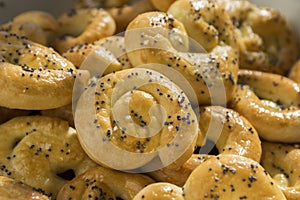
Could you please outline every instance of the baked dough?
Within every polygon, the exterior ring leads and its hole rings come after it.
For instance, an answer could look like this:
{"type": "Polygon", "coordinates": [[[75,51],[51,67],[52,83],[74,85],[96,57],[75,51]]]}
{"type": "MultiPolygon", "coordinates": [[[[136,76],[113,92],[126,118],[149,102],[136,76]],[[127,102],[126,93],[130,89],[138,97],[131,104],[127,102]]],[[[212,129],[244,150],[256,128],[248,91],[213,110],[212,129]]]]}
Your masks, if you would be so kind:
{"type": "Polygon", "coordinates": [[[84,9],[73,9],[66,13],[64,13],[58,17],[59,28],[58,31],[58,38],[54,41],[53,46],[58,52],[62,53],[71,47],[80,44],[87,43],[91,43],[97,40],[114,34],[116,29],[116,25],[114,20],[108,12],[103,9],[91,8],[84,9]]]}
{"type": "Polygon", "coordinates": [[[35,110],[51,109],[63,106],[71,103],[73,86],[76,73],[76,69],[72,63],[65,59],[52,49],[32,42],[20,36],[6,32],[0,32],[0,41],[1,45],[0,54],[0,81],[1,89],[0,106],[14,109],[35,110]]]}
{"type": "Polygon", "coordinates": [[[109,199],[114,200],[118,197],[124,200],[132,200],[135,195],[142,189],[148,185],[155,182],[150,178],[145,175],[129,173],[117,171],[98,166],[97,168],[93,168],[78,176],[63,186],[58,195],[57,200],[63,200],[70,199],[74,200],[89,199],[109,199]]]}
{"type": "Polygon", "coordinates": [[[239,82],[243,86],[238,87],[236,91],[235,97],[232,102],[232,108],[245,117],[256,129],[261,138],[268,141],[293,143],[300,141],[299,129],[300,127],[300,112],[299,108],[300,102],[300,85],[288,78],[280,75],[257,71],[245,70],[239,70],[239,82]]]}
{"type": "Polygon", "coordinates": [[[263,142],[262,145],[263,152],[262,157],[262,162],[261,160],[262,165],[273,178],[285,195],[288,200],[295,200],[300,198],[300,161],[299,163],[300,148],[299,144],[289,144],[277,143],[263,142]]]}
{"type": "Polygon", "coordinates": [[[45,193],[50,197],[55,198],[60,188],[75,176],[79,175],[88,169],[97,166],[84,152],[79,143],[75,129],[69,127],[68,122],[59,119],[42,116],[26,116],[15,118],[1,125],[0,126],[0,162],[1,164],[0,175],[10,177],[20,181],[45,193]],[[66,174],[71,171],[70,176],[64,176],[61,174],[66,174]]]}
{"type": "Polygon", "coordinates": [[[49,198],[41,193],[40,193],[35,189],[25,184],[20,181],[17,181],[13,179],[4,176],[0,176],[0,198],[4,200],[49,200],[49,198]]]}
{"type": "Polygon", "coordinates": [[[33,10],[31,11],[27,11],[20,14],[16,16],[10,21],[0,26],[0,30],[1,30],[16,34],[20,36],[24,36],[32,41],[40,44],[46,46],[50,45],[54,39],[58,30],[59,25],[56,19],[53,15],[49,13],[44,11],[33,10]]]}

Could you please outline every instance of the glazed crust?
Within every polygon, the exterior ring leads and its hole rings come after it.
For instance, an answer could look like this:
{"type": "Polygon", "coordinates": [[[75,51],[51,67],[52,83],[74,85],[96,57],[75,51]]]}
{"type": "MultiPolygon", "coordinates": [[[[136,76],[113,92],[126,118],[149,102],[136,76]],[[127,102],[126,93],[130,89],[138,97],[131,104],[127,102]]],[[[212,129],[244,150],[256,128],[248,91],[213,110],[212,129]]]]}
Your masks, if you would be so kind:
{"type": "Polygon", "coordinates": [[[4,176],[0,176],[0,197],[1,199],[10,200],[48,200],[50,199],[46,196],[38,192],[31,187],[21,182],[4,176]]]}
{"type": "Polygon", "coordinates": [[[77,137],[77,133],[73,128],[69,127],[68,122],[59,119],[42,116],[27,116],[25,117],[17,117],[1,125],[0,126],[0,162],[2,167],[0,173],[1,175],[10,177],[23,182],[44,192],[49,196],[55,198],[60,188],[67,183],[69,178],[64,178],[57,175],[70,170],[71,170],[75,173],[70,177],[78,175],[90,168],[97,165],[89,159],[81,147],[77,137]]]}
{"type": "Polygon", "coordinates": [[[113,35],[116,29],[116,25],[114,20],[108,12],[103,9],[91,8],[87,8],[85,9],[74,9],[68,12],[69,13],[64,13],[60,16],[58,18],[59,27],[58,32],[58,38],[54,41],[53,46],[58,52],[62,53],[71,47],[79,44],[90,43],[102,38],[113,35]]]}
{"type": "Polygon", "coordinates": [[[71,103],[72,97],[72,92],[76,70],[72,63],[65,59],[52,49],[32,42],[16,35],[5,32],[0,32],[1,49],[0,62],[0,85],[2,85],[1,89],[0,106],[17,109],[34,110],[40,110],[60,107],[71,103]]]}
{"type": "Polygon", "coordinates": [[[270,176],[259,163],[243,156],[233,155],[228,154],[226,155],[221,155],[209,158],[194,170],[184,185],[183,189],[185,196],[185,200],[195,200],[209,198],[213,198],[221,200],[234,199],[271,199],[282,200],[286,199],[284,195],[270,176]]]}
{"type": "Polygon", "coordinates": [[[141,190],[133,199],[134,200],[184,200],[183,192],[181,188],[177,186],[170,183],[162,182],[158,183],[151,184],[141,190]]]}
{"type": "Polygon", "coordinates": [[[288,200],[295,200],[300,198],[300,181],[299,177],[300,173],[300,166],[299,159],[300,151],[299,144],[289,144],[277,143],[263,142],[262,145],[263,152],[262,157],[262,162],[261,160],[262,165],[268,172],[273,178],[285,195],[288,200]]]}
{"type": "Polygon", "coordinates": [[[280,12],[272,8],[263,7],[259,7],[248,1],[222,0],[218,0],[218,2],[226,11],[230,16],[232,22],[235,26],[238,34],[239,35],[238,40],[240,52],[240,68],[262,71],[286,75],[299,57],[299,43],[295,34],[286,20],[284,16],[282,16],[280,12]]]}
{"type": "Polygon", "coordinates": [[[121,198],[125,200],[130,200],[142,189],[148,185],[155,182],[153,180],[145,175],[129,173],[122,172],[109,169],[99,166],[99,167],[91,169],[73,179],[73,180],[64,185],[60,191],[57,198],[59,200],[71,199],[76,200],[86,199],[96,197],[101,197],[108,200],[111,196],[113,200],[117,197],[121,198]]]}
{"type": "Polygon", "coordinates": [[[239,73],[239,81],[243,86],[238,87],[236,91],[235,97],[232,103],[233,108],[246,118],[255,127],[258,132],[260,137],[268,141],[279,142],[289,142],[287,143],[299,142],[300,138],[299,134],[300,122],[300,112],[299,108],[300,98],[300,85],[289,79],[280,75],[257,71],[245,70],[241,70],[239,73]],[[268,101],[263,101],[259,98],[266,99],[268,101]]]}
{"type": "Polygon", "coordinates": [[[16,34],[20,36],[24,36],[30,40],[32,41],[40,44],[46,46],[50,45],[54,38],[58,30],[59,25],[55,17],[50,14],[50,13],[42,11],[34,10],[30,11],[24,12],[15,17],[9,22],[0,26],[0,30],[7,31],[7,32],[16,34]]]}
{"type": "Polygon", "coordinates": [[[186,96],[181,96],[181,89],[160,73],[151,70],[140,68],[134,68],[120,71],[106,75],[95,82],[89,83],[87,90],[80,98],[77,104],[75,115],[75,124],[78,122],[79,139],[83,147],[94,160],[102,165],[108,165],[104,162],[111,162],[110,167],[121,170],[128,170],[137,168],[147,164],[155,157],[159,157],[165,165],[172,164],[168,161],[173,160],[174,167],[182,165],[185,161],[189,159],[193,151],[198,132],[198,126],[196,117],[186,96]],[[104,149],[100,149],[109,145],[118,146],[118,150],[111,147],[109,153],[104,149]],[[185,139],[181,139],[175,142],[182,131],[187,134],[182,135],[185,139]],[[96,139],[88,140],[91,136],[86,133],[92,134],[97,133],[96,139]],[[127,159],[127,154],[131,155],[133,160],[127,159]],[[155,110],[159,106],[163,110],[155,110]],[[88,126],[89,123],[93,123],[93,126],[88,126]],[[87,110],[89,104],[92,108],[87,110]],[[110,154],[114,155],[113,160],[110,154]],[[173,154],[169,154],[171,150],[173,154]]]}
{"type": "Polygon", "coordinates": [[[125,37],[125,44],[128,50],[128,56],[130,61],[135,68],[147,64],[160,64],[157,70],[164,71],[164,67],[173,69],[180,73],[188,82],[193,89],[198,101],[193,103],[203,105],[218,104],[216,105],[225,104],[231,97],[237,82],[238,60],[237,52],[234,48],[225,45],[221,46],[216,46],[210,53],[188,53],[189,45],[187,33],[184,25],[178,20],[171,15],[160,12],[150,12],[139,15],[128,25],[125,37]],[[175,33],[174,37],[178,37],[174,43],[173,36],[168,35],[168,33],[175,33]],[[161,34],[155,34],[159,32],[161,34]],[[215,92],[219,90],[221,92],[215,92]]]}

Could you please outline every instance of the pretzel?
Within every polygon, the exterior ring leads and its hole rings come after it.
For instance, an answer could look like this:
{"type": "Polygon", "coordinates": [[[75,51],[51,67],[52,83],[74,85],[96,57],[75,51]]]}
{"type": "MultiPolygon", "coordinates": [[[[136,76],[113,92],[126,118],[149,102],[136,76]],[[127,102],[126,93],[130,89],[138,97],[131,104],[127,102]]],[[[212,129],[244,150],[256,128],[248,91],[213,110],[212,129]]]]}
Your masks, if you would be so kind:
{"type": "Polygon", "coordinates": [[[21,200],[37,200],[35,199],[42,200],[48,200],[50,199],[46,196],[40,193],[33,188],[19,181],[14,180],[10,178],[4,176],[0,176],[0,198],[3,199],[10,200],[8,199],[21,200]]]}
{"type": "Polygon", "coordinates": [[[74,200],[87,199],[116,199],[116,197],[121,198],[125,200],[131,200],[141,189],[155,181],[145,175],[121,172],[102,167],[98,166],[100,167],[93,168],[78,176],[63,186],[58,195],[56,200],[61,200],[70,199],[74,200]]]}
{"type": "MultiPolygon", "coordinates": [[[[234,111],[220,106],[209,106],[200,108],[200,113],[199,126],[201,131],[199,132],[197,144],[199,146],[203,146],[206,140],[214,141],[220,155],[227,154],[231,154],[243,156],[259,162],[261,157],[261,143],[256,130],[245,118],[234,111]]],[[[151,177],[158,181],[164,181],[172,183],[179,186],[182,186],[195,168],[206,160],[203,158],[209,158],[201,154],[207,153],[200,149],[200,152],[196,152],[189,160],[177,169],[172,169],[168,167],[149,173],[151,177]]]]}
{"type": "Polygon", "coordinates": [[[299,155],[300,151],[299,148],[299,144],[287,144],[277,143],[263,142],[262,145],[263,152],[262,157],[262,162],[261,160],[262,165],[268,172],[273,178],[285,195],[288,200],[295,200],[300,198],[300,178],[299,180],[300,170],[299,155]]]}
{"type": "Polygon", "coordinates": [[[222,45],[227,45],[231,46],[235,49],[238,49],[237,43],[239,38],[235,31],[235,28],[231,22],[230,17],[225,11],[216,1],[208,0],[203,0],[200,2],[197,0],[182,0],[180,1],[175,1],[168,9],[167,13],[173,16],[184,25],[189,36],[199,43],[204,49],[208,52],[212,51],[215,47],[222,45]]]}
{"type": "Polygon", "coordinates": [[[116,29],[116,25],[114,20],[108,12],[102,9],[90,8],[85,9],[73,9],[66,13],[64,13],[58,17],[59,28],[58,31],[58,38],[54,41],[53,46],[58,52],[62,53],[71,47],[80,44],[87,43],[91,43],[97,40],[114,34],[116,29]]]}
{"type": "MultiPolygon", "coordinates": [[[[103,73],[104,75],[109,73],[123,69],[132,68],[127,55],[124,43],[124,38],[120,36],[110,36],[112,37],[107,37],[96,41],[90,44],[80,44],[72,47],[62,54],[65,58],[72,62],[77,68],[81,68],[80,67],[87,57],[92,57],[94,53],[96,58],[103,57],[107,63],[101,63],[101,67],[106,67],[103,73]]],[[[96,62],[95,59],[91,61],[96,62]]]]}
{"type": "MultiPolygon", "coordinates": [[[[164,65],[165,68],[170,68],[180,73],[193,89],[198,101],[192,103],[199,103],[200,105],[223,104],[230,99],[237,82],[238,58],[234,49],[229,46],[217,46],[209,53],[188,53],[189,45],[187,34],[183,24],[171,15],[160,12],[148,12],[137,16],[128,26],[125,35],[125,44],[128,56],[130,61],[134,67],[149,64],[157,64],[164,65]],[[211,91],[219,91],[214,93],[211,91]]],[[[154,69],[164,73],[166,70],[161,66],[154,69]]]]}
{"type": "Polygon", "coordinates": [[[176,185],[176,186],[181,187],[183,186],[190,175],[195,169],[207,159],[211,157],[211,155],[198,154],[194,153],[182,166],[176,168],[168,167],[168,166],[164,168],[151,172],[147,173],[149,176],[158,182],[165,182],[176,185]]]}
{"type": "Polygon", "coordinates": [[[14,17],[10,22],[3,24],[0,26],[0,30],[6,31],[12,33],[14,33],[20,36],[24,36],[28,38],[28,39],[32,41],[46,46],[50,45],[54,38],[59,26],[54,16],[47,12],[41,11],[34,10],[30,11],[24,12],[14,17]]]}
{"type": "Polygon", "coordinates": [[[290,71],[288,77],[296,82],[300,84],[300,60],[298,60],[293,66],[290,71]]]}
{"type": "Polygon", "coordinates": [[[237,155],[229,154],[222,154],[217,156],[205,155],[198,155],[198,161],[199,165],[195,168],[186,181],[183,186],[182,189],[171,183],[160,183],[150,184],[139,192],[134,199],[135,200],[151,199],[155,200],[166,199],[164,197],[171,199],[189,200],[208,199],[206,198],[223,200],[232,199],[278,199],[282,200],[286,199],[284,195],[277,184],[260,164],[252,159],[237,155]]]}
{"type": "Polygon", "coordinates": [[[6,32],[0,32],[0,41],[1,45],[0,52],[0,81],[1,89],[0,106],[17,109],[36,110],[50,109],[60,107],[71,103],[72,97],[72,93],[76,69],[72,63],[62,57],[52,49],[32,42],[22,37],[6,32]]]}
{"type": "Polygon", "coordinates": [[[299,108],[300,102],[300,86],[293,81],[280,75],[263,72],[247,70],[239,70],[239,83],[245,86],[237,88],[234,100],[232,102],[232,107],[252,123],[251,124],[255,127],[258,132],[260,137],[268,141],[279,142],[284,142],[291,143],[300,141],[299,129],[300,127],[300,112],[299,108]],[[265,99],[267,100],[260,100],[265,99]]]}
{"type": "Polygon", "coordinates": [[[206,199],[206,198],[223,200],[232,199],[278,199],[282,200],[286,199],[284,195],[272,178],[259,163],[251,159],[242,156],[226,154],[223,154],[218,156],[214,156],[208,159],[196,168],[191,174],[183,187],[184,197],[185,200],[195,200],[206,199]]]}
{"type": "Polygon", "coordinates": [[[110,1],[101,2],[93,0],[79,0],[75,5],[76,10],[77,9],[88,8],[103,8],[108,12],[109,12],[114,19],[116,23],[116,33],[120,33],[126,30],[127,25],[139,14],[146,12],[151,11],[155,9],[153,5],[150,0],[125,0],[117,2],[115,1],[110,1]],[[105,6],[109,2],[110,6],[105,6]]]}
{"type": "Polygon", "coordinates": [[[140,191],[133,199],[134,200],[184,200],[184,198],[183,193],[181,188],[175,185],[169,183],[163,182],[159,182],[161,183],[154,183],[147,186],[140,191]]]}
{"type": "Polygon", "coordinates": [[[83,147],[91,158],[101,165],[120,170],[126,170],[151,171],[162,167],[171,164],[175,166],[181,166],[192,154],[198,130],[197,118],[192,109],[188,99],[178,86],[177,86],[166,77],[159,73],[149,69],[139,68],[134,68],[111,73],[99,79],[91,80],[77,102],[76,101],[75,120],[75,125],[79,133],[79,139],[83,147]],[[162,161],[157,163],[153,161],[153,167],[150,161],[158,157],[162,161]]]}
{"type": "Polygon", "coordinates": [[[284,17],[280,12],[272,8],[263,7],[259,7],[249,1],[223,0],[219,0],[218,2],[226,11],[230,16],[232,21],[236,28],[240,38],[239,40],[240,58],[240,68],[276,73],[286,75],[295,61],[299,58],[299,50],[297,37],[284,17]]]}
{"type": "Polygon", "coordinates": [[[123,6],[124,7],[116,8],[111,8],[106,10],[109,12],[116,22],[117,28],[116,32],[119,33],[124,32],[131,21],[140,14],[147,12],[153,11],[154,10],[154,6],[152,4],[150,0],[136,0],[138,1],[133,1],[133,2],[123,6]]]}
{"type": "Polygon", "coordinates": [[[44,192],[47,196],[55,198],[60,188],[75,176],[80,174],[92,167],[97,165],[89,159],[82,149],[78,140],[76,132],[73,128],[69,127],[68,122],[59,119],[42,116],[27,116],[25,117],[18,117],[0,125],[0,160],[1,166],[0,175],[10,177],[19,180],[28,185],[44,192]]]}

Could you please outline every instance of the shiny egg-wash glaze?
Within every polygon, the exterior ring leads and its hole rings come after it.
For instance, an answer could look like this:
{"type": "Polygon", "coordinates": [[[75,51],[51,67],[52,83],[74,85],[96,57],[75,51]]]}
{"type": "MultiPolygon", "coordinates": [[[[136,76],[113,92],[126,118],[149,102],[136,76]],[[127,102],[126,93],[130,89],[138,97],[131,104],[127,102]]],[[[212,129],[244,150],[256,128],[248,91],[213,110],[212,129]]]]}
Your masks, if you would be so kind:
{"type": "Polygon", "coordinates": [[[4,176],[0,176],[0,186],[1,184],[0,191],[0,199],[11,200],[34,200],[32,199],[39,200],[49,200],[49,197],[44,195],[36,190],[38,189],[33,188],[28,185],[25,184],[20,181],[15,180],[4,176]]]}
{"type": "Polygon", "coordinates": [[[14,34],[6,32],[0,32],[0,81],[1,89],[0,106],[17,109],[34,110],[39,110],[57,108],[71,103],[72,99],[72,91],[76,73],[76,69],[72,63],[64,58],[52,49],[46,47],[28,40],[24,37],[18,36],[14,34]]]}
{"type": "Polygon", "coordinates": [[[238,34],[238,40],[240,56],[240,68],[269,72],[283,75],[287,75],[292,66],[300,56],[298,43],[296,35],[282,14],[278,11],[272,8],[259,7],[248,1],[224,0],[217,0],[225,12],[229,14],[238,34]]]}
{"type": "Polygon", "coordinates": [[[114,34],[116,29],[116,25],[114,20],[108,12],[102,9],[90,8],[85,9],[77,9],[79,10],[74,9],[66,13],[64,13],[57,19],[59,24],[58,33],[59,38],[54,41],[53,46],[58,52],[62,53],[71,47],[75,45],[86,43],[91,43],[97,40],[114,34]]]}
{"type": "MultiPolygon", "coordinates": [[[[128,25],[125,36],[125,46],[133,49],[127,53],[130,61],[134,67],[146,64],[160,64],[173,69],[180,73],[189,83],[193,89],[198,99],[198,103],[202,105],[210,105],[215,100],[219,99],[219,96],[211,96],[210,89],[216,85],[217,85],[216,80],[219,80],[224,86],[226,97],[227,100],[231,99],[233,91],[237,82],[238,60],[237,50],[227,45],[217,45],[208,54],[200,53],[188,53],[189,45],[187,40],[188,28],[186,29],[183,23],[182,23],[171,15],[161,12],[150,12],[139,15],[128,25]],[[155,36],[150,30],[159,30],[161,34],[160,39],[166,43],[162,48],[161,44],[155,43],[155,36]],[[167,35],[166,32],[176,33],[180,39],[175,42],[171,42],[172,36],[167,35]],[[154,41],[153,45],[148,46],[141,42],[145,38],[154,41]],[[139,39],[133,40],[133,35],[139,34],[139,39]]],[[[203,46],[203,43],[197,44],[203,46]]]]}
{"type": "MultiPolygon", "coordinates": [[[[205,138],[207,139],[214,140],[217,136],[216,146],[220,154],[220,155],[227,154],[232,154],[246,157],[259,162],[261,157],[261,142],[255,128],[242,116],[233,110],[218,106],[209,106],[207,107],[202,107],[200,110],[199,129],[200,128],[197,145],[202,146],[205,142],[205,138]],[[215,130],[208,132],[210,126],[215,126],[216,122],[220,127],[219,132],[215,130]],[[212,121],[214,121],[214,125],[212,125],[212,121]]],[[[195,168],[201,164],[206,159],[203,159],[203,155],[193,154],[192,157],[181,166],[177,168],[172,167],[172,165],[149,173],[149,175],[158,181],[168,182],[179,186],[183,186],[187,179],[195,168]]]]}
{"type": "Polygon", "coordinates": [[[57,200],[63,200],[70,199],[74,200],[89,199],[103,199],[114,200],[118,197],[124,200],[132,200],[135,195],[142,189],[148,185],[155,182],[150,178],[145,175],[138,174],[128,173],[118,171],[98,166],[100,167],[93,168],[78,176],[63,186],[58,195],[57,200]]]}
{"type": "Polygon", "coordinates": [[[70,170],[74,170],[75,177],[92,167],[97,166],[85,153],[81,147],[77,137],[76,129],[69,127],[68,122],[62,120],[58,118],[53,118],[42,116],[27,116],[15,118],[1,125],[0,126],[0,158],[1,168],[0,173],[1,175],[10,177],[23,182],[41,191],[55,199],[56,196],[61,187],[69,181],[57,175],[64,172],[70,170]]]}
{"type": "Polygon", "coordinates": [[[262,165],[268,172],[272,176],[274,180],[279,186],[279,187],[283,192],[288,200],[295,200],[300,199],[300,161],[299,163],[300,157],[300,151],[299,144],[289,144],[277,143],[263,142],[262,145],[263,152],[261,161],[262,165]]]}
{"type": "Polygon", "coordinates": [[[248,119],[258,132],[260,137],[268,141],[277,142],[285,142],[292,143],[300,141],[300,136],[299,132],[300,128],[300,112],[299,108],[300,102],[300,85],[286,77],[280,75],[263,72],[247,70],[239,70],[239,83],[242,84],[236,91],[235,97],[232,102],[232,107],[247,119],[248,119]]]}
{"type": "Polygon", "coordinates": [[[7,32],[16,34],[20,36],[24,36],[30,40],[45,46],[49,46],[53,41],[56,35],[59,26],[57,21],[55,17],[50,14],[50,13],[42,11],[28,11],[20,14],[13,18],[10,22],[3,24],[0,26],[0,30],[7,31],[7,32]]]}

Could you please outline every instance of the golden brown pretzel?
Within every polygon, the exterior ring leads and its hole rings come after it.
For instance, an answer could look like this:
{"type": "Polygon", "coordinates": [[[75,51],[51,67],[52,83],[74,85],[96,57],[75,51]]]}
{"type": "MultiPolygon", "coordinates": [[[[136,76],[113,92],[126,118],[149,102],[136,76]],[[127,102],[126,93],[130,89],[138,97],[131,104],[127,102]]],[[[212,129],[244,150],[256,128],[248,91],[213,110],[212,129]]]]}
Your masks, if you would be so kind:
{"type": "Polygon", "coordinates": [[[289,76],[288,77],[296,82],[300,84],[300,60],[298,60],[293,66],[290,71],[289,74],[289,76]]]}
{"type": "Polygon", "coordinates": [[[151,4],[150,0],[137,0],[132,3],[119,8],[111,8],[107,10],[112,16],[115,20],[116,22],[117,28],[116,32],[118,33],[122,32],[126,30],[126,28],[131,21],[140,14],[144,13],[145,12],[153,11],[154,10],[154,6],[151,4]]]}
{"type": "Polygon", "coordinates": [[[281,13],[273,8],[259,7],[249,1],[223,0],[218,0],[218,4],[222,6],[230,16],[233,23],[237,29],[239,34],[240,58],[240,67],[244,69],[249,69],[276,73],[286,75],[295,61],[299,58],[299,51],[298,42],[295,34],[292,30],[287,21],[281,13]]]}
{"type": "Polygon", "coordinates": [[[184,200],[183,192],[181,188],[175,185],[165,182],[161,182],[159,183],[154,183],[149,185],[141,190],[133,199],[134,200],[184,200]]]}
{"type": "Polygon", "coordinates": [[[215,104],[220,104],[224,103],[231,98],[232,94],[237,82],[238,58],[234,49],[229,46],[216,46],[209,54],[201,53],[188,53],[189,45],[186,30],[182,23],[171,15],[161,12],[148,12],[142,14],[137,17],[128,25],[125,37],[125,43],[129,59],[134,67],[146,64],[160,64],[165,66],[160,67],[162,72],[165,71],[163,67],[172,69],[180,73],[188,82],[194,90],[195,94],[198,99],[198,103],[206,105],[212,104],[212,101],[220,101],[215,104]],[[223,87],[220,92],[213,94],[211,90],[217,91],[221,89],[217,87],[223,87]]]}
{"type": "Polygon", "coordinates": [[[4,176],[0,176],[0,198],[4,200],[48,200],[50,199],[46,196],[40,193],[33,188],[25,184],[20,181],[17,181],[13,179],[4,176]]]}
{"type": "Polygon", "coordinates": [[[179,1],[175,1],[170,7],[166,13],[173,15],[175,19],[176,19],[183,23],[189,36],[198,42],[205,50],[209,52],[217,46],[222,45],[228,45],[237,48],[237,41],[238,39],[235,30],[235,28],[231,22],[229,15],[224,10],[216,1],[212,0],[202,0],[201,2],[197,0],[183,0],[179,1]]]}
{"type": "Polygon", "coordinates": [[[177,168],[167,167],[151,172],[148,173],[148,175],[158,182],[167,182],[178,186],[181,187],[183,186],[190,175],[195,169],[207,159],[211,157],[211,155],[201,154],[193,154],[183,165],[177,168]]]}
{"type": "Polygon", "coordinates": [[[86,43],[91,43],[97,40],[114,34],[116,29],[116,25],[114,20],[108,12],[102,9],[92,8],[85,9],[73,9],[66,13],[64,13],[58,17],[59,28],[58,31],[58,38],[54,41],[53,46],[58,52],[62,53],[71,47],[75,45],[86,43]]]}
{"type": "MultiPolygon", "coordinates": [[[[124,37],[118,36],[112,36],[110,37],[106,37],[96,41],[90,44],[80,44],[72,47],[62,54],[66,58],[74,64],[78,68],[80,68],[85,59],[94,55],[89,54],[93,54],[97,57],[102,56],[106,61],[106,63],[101,63],[101,66],[99,60],[98,63],[101,67],[105,68],[104,75],[109,73],[123,69],[132,68],[127,55],[124,43],[124,37]]],[[[96,62],[96,60],[92,62],[96,62]]]]}
{"type": "Polygon", "coordinates": [[[300,112],[299,108],[300,102],[300,86],[293,81],[280,75],[263,72],[247,70],[239,70],[239,82],[245,86],[238,87],[235,96],[232,102],[232,107],[252,123],[251,124],[255,127],[258,132],[260,137],[268,141],[283,142],[287,142],[291,143],[300,141],[299,129],[300,127],[300,112]]]}
{"type": "MultiPolygon", "coordinates": [[[[199,119],[201,134],[198,138],[205,138],[215,142],[218,150],[220,154],[233,154],[243,156],[251,159],[255,161],[259,162],[261,157],[261,142],[257,132],[250,122],[240,114],[231,109],[220,107],[222,106],[212,106],[208,107],[202,107],[200,110],[200,119],[199,119]],[[221,129],[218,130],[217,123],[221,129]]],[[[203,145],[203,143],[198,143],[199,146],[203,145]]]]}
{"type": "Polygon", "coordinates": [[[263,142],[262,147],[263,151],[261,164],[268,172],[272,176],[274,180],[279,186],[279,187],[283,192],[288,200],[295,200],[300,198],[300,164],[299,159],[300,151],[299,144],[287,144],[277,143],[263,142]]]}
{"type": "Polygon", "coordinates": [[[3,30],[12,33],[14,33],[20,36],[24,36],[28,38],[30,40],[34,42],[36,42],[43,45],[49,45],[53,40],[57,31],[59,26],[57,21],[54,16],[47,12],[35,10],[31,11],[24,12],[16,16],[9,22],[0,26],[0,30],[3,30]]]}
{"type": "MultiPolygon", "coordinates": [[[[152,11],[155,9],[151,2],[151,0],[132,0],[124,2],[125,1],[118,2],[118,4],[117,5],[115,1],[113,1],[109,4],[116,4],[113,6],[106,6],[94,0],[79,0],[79,3],[75,4],[75,8],[79,9],[84,8],[105,8],[106,11],[109,12],[114,19],[116,23],[116,33],[119,33],[125,31],[127,26],[137,15],[145,12],[152,11]],[[119,5],[122,4],[122,6],[119,5]]],[[[104,4],[107,2],[111,2],[109,1],[105,1],[104,4]]]]}
{"type": "Polygon", "coordinates": [[[209,198],[212,199],[224,200],[233,199],[271,199],[282,200],[286,199],[284,195],[272,178],[259,163],[251,159],[236,155],[224,154],[223,155],[215,156],[208,159],[196,168],[191,174],[183,187],[184,197],[185,200],[200,200],[209,198]]]}
{"type": "Polygon", "coordinates": [[[59,119],[42,116],[28,116],[15,118],[1,125],[0,126],[0,160],[1,166],[0,175],[7,176],[19,180],[41,191],[43,191],[49,196],[55,198],[60,188],[70,180],[74,176],[78,175],[90,168],[96,166],[96,164],[90,160],[81,147],[77,137],[77,133],[73,128],[69,127],[68,122],[59,119]],[[59,176],[58,175],[71,170],[73,171],[70,177],[59,176]]]}
{"type": "MultiPolygon", "coordinates": [[[[162,165],[168,165],[172,163],[173,167],[181,166],[192,154],[198,131],[198,126],[196,116],[192,110],[188,99],[178,86],[173,83],[166,77],[155,71],[142,68],[134,68],[111,73],[101,78],[89,83],[88,87],[81,96],[76,106],[75,117],[75,124],[79,134],[79,139],[83,147],[91,157],[97,162],[115,169],[130,170],[150,164],[152,159],[159,157],[162,161],[162,165]],[[107,149],[110,149],[110,154],[106,154],[107,149]]],[[[157,166],[163,167],[159,163],[157,166]]]]}
{"type": "Polygon", "coordinates": [[[37,190],[37,189],[31,187],[25,184],[20,181],[17,181],[13,179],[4,176],[0,176],[0,197],[1,199],[10,200],[32,200],[36,199],[41,200],[49,200],[49,198],[38,191],[37,190]]]}
{"type": "Polygon", "coordinates": [[[65,59],[52,49],[32,42],[17,35],[5,32],[0,32],[0,41],[1,45],[0,54],[0,81],[1,89],[0,106],[11,108],[33,110],[38,110],[56,108],[71,103],[73,86],[75,77],[75,68],[72,63],[65,59]]]}
{"type": "Polygon", "coordinates": [[[261,163],[262,165],[268,172],[273,178],[285,195],[288,200],[295,200],[300,198],[300,159],[299,155],[300,153],[300,149],[299,144],[285,144],[279,143],[263,142],[262,147],[263,151],[261,163]]]}
{"type": "MultiPolygon", "coordinates": [[[[234,111],[220,106],[210,106],[208,107],[202,107],[200,110],[199,126],[200,130],[198,137],[197,145],[201,147],[204,143],[204,138],[215,142],[218,150],[220,154],[231,154],[243,156],[254,160],[258,162],[260,161],[262,151],[261,148],[261,143],[255,128],[245,118],[234,111]]],[[[181,186],[185,183],[191,172],[207,158],[209,157],[202,155],[194,154],[188,161],[178,168],[174,169],[168,167],[149,173],[156,181],[165,181],[181,186]]],[[[207,152],[199,152],[202,153],[209,153],[207,152]]]]}
{"type": "Polygon", "coordinates": [[[93,168],[78,176],[63,186],[58,195],[57,199],[60,200],[70,199],[74,200],[87,199],[109,199],[114,200],[118,197],[126,200],[130,200],[142,189],[155,181],[145,175],[129,173],[117,171],[102,167],[98,166],[100,167],[93,168]]]}
{"type": "Polygon", "coordinates": [[[184,184],[182,191],[175,185],[168,183],[160,183],[152,184],[146,187],[138,193],[134,200],[151,199],[164,199],[163,196],[187,200],[200,200],[208,198],[221,200],[236,199],[276,199],[281,200],[286,199],[284,195],[280,190],[275,182],[259,163],[251,159],[242,156],[230,154],[224,154],[217,156],[199,155],[193,158],[196,164],[189,177],[184,184]],[[166,189],[162,191],[164,187],[166,189]]]}

